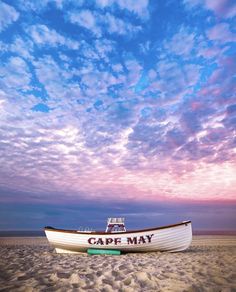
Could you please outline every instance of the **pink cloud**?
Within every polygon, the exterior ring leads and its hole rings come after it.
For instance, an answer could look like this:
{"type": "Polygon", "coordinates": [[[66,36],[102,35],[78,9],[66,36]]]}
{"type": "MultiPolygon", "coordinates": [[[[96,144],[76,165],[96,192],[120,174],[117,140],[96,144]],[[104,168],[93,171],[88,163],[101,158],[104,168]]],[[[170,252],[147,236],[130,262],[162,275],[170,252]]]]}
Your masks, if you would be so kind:
{"type": "Polygon", "coordinates": [[[209,30],[208,29],[207,35],[209,39],[213,41],[217,41],[221,43],[232,42],[236,41],[236,34],[232,32],[231,31],[228,23],[221,23],[214,26],[214,27],[209,30]]]}
{"type": "Polygon", "coordinates": [[[224,48],[217,47],[215,46],[213,47],[205,47],[200,49],[199,52],[199,56],[203,56],[204,58],[209,59],[218,57],[224,53],[228,48],[226,45],[224,48]]]}
{"type": "Polygon", "coordinates": [[[233,1],[227,0],[205,0],[205,5],[207,9],[211,10],[218,16],[222,16],[228,18],[234,17],[236,14],[236,4],[233,4],[233,1]]]}
{"type": "Polygon", "coordinates": [[[222,95],[222,99],[224,96],[224,94],[235,92],[235,83],[232,77],[235,73],[235,58],[231,57],[225,57],[218,60],[218,69],[214,71],[210,78],[209,77],[208,85],[212,85],[214,89],[213,90],[214,95],[222,95]]]}
{"type": "MultiPolygon", "coordinates": [[[[38,169],[38,174],[24,175],[25,169],[18,177],[14,177],[15,185],[16,189],[20,187],[23,192],[33,193],[40,190],[43,193],[49,193],[52,189],[56,192],[65,194],[64,200],[71,197],[78,198],[81,196],[93,200],[97,199],[129,201],[173,201],[177,200],[190,201],[209,200],[214,201],[221,200],[226,201],[235,200],[234,193],[236,186],[235,174],[236,170],[235,165],[229,162],[225,162],[220,164],[210,164],[202,162],[191,162],[184,160],[177,162],[167,158],[163,159],[159,158],[159,165],[165,166],[166,170],[158,169],[155,160],[148,164],[147,170],[128,170],[118,166],[111,166],[107,167],[98,162],[93,168],[87,169],[81,166],[81,172],[79,176],[73,169],[73,165],[68,162],[61,171],[60,175],[54,174],[47,171],[47,175],[37,176],[42,170],[38,169]],[[47,180],[50,176],[50,182],[47,180]]],[[[214,139],[215,134],[224,135],[221,130],[209,133],[209,139],[214,139]]],[[[43,194],[40,197],[43,202],[43,194]]]]}
{"type": "Polygon", "coordinates": [[[187,8],[194,8],[198,6],[202,6],[204,8],[213,12],[216,16],[226,18],[231,18],[235,16],[236,14],[236,5],[233,0],[184,0],[184,4],[185,4],[187,8]]]}

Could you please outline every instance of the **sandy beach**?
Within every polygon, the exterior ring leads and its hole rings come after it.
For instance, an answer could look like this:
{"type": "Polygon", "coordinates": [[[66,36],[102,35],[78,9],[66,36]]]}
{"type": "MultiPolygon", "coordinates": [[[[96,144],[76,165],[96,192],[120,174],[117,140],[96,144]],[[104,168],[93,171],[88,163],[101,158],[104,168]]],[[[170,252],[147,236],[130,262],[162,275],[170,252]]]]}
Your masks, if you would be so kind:
{"type": "Polygon", "coordinates": [[[68,254],[56,254],[45,238],[41,237],[35,238],[25,238],[21,237],[9,238],[0,238],[0,291],[89,291],[93,292],[100,291],[120,291],[124,292],[139,291],[190,291],[195,292],[199,291],[225,292],[236,291],[236,236],[204,236],[194,236],[191,247],[186,251],[178,253],[164,253],[159,252],[142,254],[129,254],[118,256],[89,256],[85,254],[72,255],[68,254]]]}

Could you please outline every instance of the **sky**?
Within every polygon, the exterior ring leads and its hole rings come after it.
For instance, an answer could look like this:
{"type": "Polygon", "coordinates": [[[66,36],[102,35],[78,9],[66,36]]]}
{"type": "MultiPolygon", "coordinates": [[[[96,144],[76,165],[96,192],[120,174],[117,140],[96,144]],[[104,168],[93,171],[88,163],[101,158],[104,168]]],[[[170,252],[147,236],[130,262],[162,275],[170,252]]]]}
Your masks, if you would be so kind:
{"type": "Polygon", "coordinates": [[[28,0],[8,1],[0,1],[0,230],[21,229],[39,229],[45,225],[76,228],[82,225],[103,228],[107,217],[118,216],[126,217],[127,225],[133,228],[164,225],[190,219],[195,229],[236,230],[236,74],[236,2],[229,0],[91,0],[48,0],[34,1],[28,0]]]}

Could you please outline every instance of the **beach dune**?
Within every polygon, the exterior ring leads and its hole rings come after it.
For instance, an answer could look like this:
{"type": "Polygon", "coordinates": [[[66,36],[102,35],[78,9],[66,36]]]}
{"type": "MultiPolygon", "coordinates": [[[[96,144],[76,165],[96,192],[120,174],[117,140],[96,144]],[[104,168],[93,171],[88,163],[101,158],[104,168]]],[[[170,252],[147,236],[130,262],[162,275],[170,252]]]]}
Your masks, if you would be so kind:
{"type": "Polygon", "coordinates": [[[187,251],[176,253],[170,253],[162,252],[125,254],[120,256],[89,256],[85,254],[56,254],[45,238],[0,238],[0,291],[89,291],[93,292],[100,291],[165,291],[184,291],[188,292],[207,291],[214,291],[231,292],[236,291],[236,236],[207,236],[194,236],[191,247],[187,251]]]}

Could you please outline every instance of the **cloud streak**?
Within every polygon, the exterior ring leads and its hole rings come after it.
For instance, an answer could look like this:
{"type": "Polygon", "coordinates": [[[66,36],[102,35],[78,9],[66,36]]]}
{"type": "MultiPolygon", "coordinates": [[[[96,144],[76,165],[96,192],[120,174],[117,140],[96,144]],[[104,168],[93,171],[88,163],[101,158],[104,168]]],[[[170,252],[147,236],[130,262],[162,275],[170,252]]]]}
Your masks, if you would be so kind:
{"type": "Polygon", "coordinates": [[[86,29],[93,33],[96,37],[100,37],[105,34],[111,34],[126,35],[128,36],[137,32],[142,28],[139,26],[135,26],[127,21],[126,22],[122,19],[113,15],[109,11],[104,14],[100,14],[99,12],[93,12],[89,10],[83,10],[81,11],[72,11],[68,13],[68,17],[70,22],[86,29]]]}
{"type": "Polygon", "coordinates": [[[0,165],[0,186],[2,190],[0,200],[5,203],[14,201],[52,203],[57,196],[63,201],[77,202],[81,200],[125,203],[130,202],[193,202],[203,201],[222,202],[235,202],[235,123],[236,119],[235,86],[235,31],[233,27],[233,12],[229,9],[232,5],[226,1],[183,1],[179,7],[174,6],[176,15],[183,13],[181,20],[172,16],[160,17],[158,8],[164,14],[174,8],[167,3],[160,7],[147,1],[116,1],[98,1],[91,3],[68,1],[44,1],[40,4],[26,3],[27,10],[20,1],[11,5],[1,3],[6,15],[0,22],[2,40],[1,44],[0,93],[0,165]]]}

